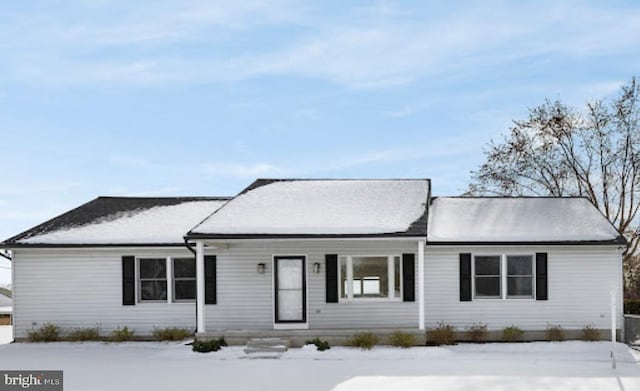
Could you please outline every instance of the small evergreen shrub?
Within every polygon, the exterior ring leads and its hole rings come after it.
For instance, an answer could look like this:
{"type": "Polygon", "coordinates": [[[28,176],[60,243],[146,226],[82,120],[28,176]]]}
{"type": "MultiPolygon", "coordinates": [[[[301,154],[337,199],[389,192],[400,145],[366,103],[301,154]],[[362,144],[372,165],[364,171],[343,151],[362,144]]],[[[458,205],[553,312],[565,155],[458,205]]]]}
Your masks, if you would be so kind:
{"type": "Polygon", "coordinates": [[[516,326],[512,325],[512,326],[505,327],[503,330],[502,336],[502,340],[506,342],[516,342],[521,341],[524,334],[523,330],[516,326]]]}
{"type": "Polygon", "coordinates": [[[378,343],[378,336],[370,332],[363,332],[359,333],[353,335],[349,340],[347,344],[353,347],[357,347],[362,349],[369,350],[378,343]]]}
{"type": "Polygon", "coordinates": [[[585,341],[599,341],[601,338],[600,330],[596,329],[594,325],[586,325],[582,330],[581,339],[585,341]]]}
{"type": "Polygon", "coordinates": [[[466,333],[470,341],[477,343],[485,342],[488,334],[488,329],[487,324],[479,323],[475,323],[467,328],[466,333]]]}
{"type": "Polygon", "coordinates": [[[28,340],[31,342],[52,342],[60,340],[60,328],[54,324],[48,323],[44,323],[40,328],[32,330],[28,332],[28,340]]]}
{"type": "Polygon", "coordinates": [[[320,340],[320,338],[316,337],[316,338],[309,340],[306,341],[305,344],[310,345],[315,345],[318,351],[324,351],[330,349],[330,344],[326,341],[320,340]]]}
{"type": "Polygon", "coordinates": [[[456,329],[454,326],[446,324],[443,322],[439,322],[437,327],[427,330],[427,344],[438,346],[443,345],[451,345],[455,344],[456,340],[456,329]]]}
{"type": "Polygon", "coordinates": [[[219,350],[223,347],[228,346],[223,336],[217,339],[196,339],[192,344],[192,351],[197,352],[203,353],[210,352],[214,352],[219,350]]]}
{"type": "Polygon", "coordinates": [[[67,334],[65,339],[69,341],[79,342],[84,341],[96,341],[100,339],[99,332],[97,328],[76,328],[67,334]]]}
{"type": "Polygon", "coordinates": [[[550,341],[557,341],[555,342],[564,341],[565,339],[565,333],[566,335],[564,328],[560,325],[554,325],[548,324],[545,331],[545,338],[550,341]]]}
{"type": "Polygon", "coordinates": [[[397,347],[408,348],[415,345],[415,336],[412,334],[400,331],[401,330],[397,330],[392,333],[389,339],[390,345],[397,347]]]}
{"type": "Polygon", "coordinates": [[[152,334],[154,339],[158,341],[181,341],[191,336],[193,334],[188,330],[183,328],[171,327],[165,328],[154,328],[152,334]]]}
{"type": "Polygon", "coordinates": [[[624,299],[624,314],[631,314],[640,315],[640,299],[624,299]]]}
{"type": "Polygon", "coordinates": [[[111,340],[115,342],[121,342],[128,341],[132,339],[133,339],[135,332],[134,330],[130,330],[127,326],[123,326],[125,327],[115,329],[112,333],[111,336],[111,340]]]}

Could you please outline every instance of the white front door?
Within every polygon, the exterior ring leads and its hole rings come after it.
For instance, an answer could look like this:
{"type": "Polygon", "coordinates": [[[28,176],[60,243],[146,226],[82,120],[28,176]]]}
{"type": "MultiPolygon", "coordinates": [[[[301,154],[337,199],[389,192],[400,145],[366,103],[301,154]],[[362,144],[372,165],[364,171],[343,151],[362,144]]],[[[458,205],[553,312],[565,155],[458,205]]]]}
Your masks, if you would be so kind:
{"type": "Polygon", "coordinates": [[[305,256],[276,256],[274,259],[274,268],[275,272],[274,281],[274,295],[275,323],[306,323],[306,287],[305,256]]]}

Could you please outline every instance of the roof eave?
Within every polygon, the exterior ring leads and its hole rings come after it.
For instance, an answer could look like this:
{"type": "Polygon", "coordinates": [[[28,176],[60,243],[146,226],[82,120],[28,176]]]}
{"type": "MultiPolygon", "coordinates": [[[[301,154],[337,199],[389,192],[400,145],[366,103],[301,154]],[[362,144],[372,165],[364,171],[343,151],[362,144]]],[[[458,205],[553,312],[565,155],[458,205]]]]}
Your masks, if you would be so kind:
{"type": "Polygon", "coordinates": [[[426,237],[426,233],[424,234],[412,232],[402,232],[400,233],[370,233],[348,234],[254,234],[232,234],[210,233],[190,233],[185,236],[185,239],[190,240],[205,240],[209,239],[218,240],[241,239],[340,239],[345,238],[349,239],[356,238],[407,238],[426,237]]]}
{"type": "Polygon", "coordinates": [[[520,245],[527,245],[531,246],[535,245],[556,246],[583,245],[610,245],[627,246],[627,242],[623,237],[619,237],[612,240],[573,240],[543,241],[427,241],[427,245],[440,246],[452,246],[456,245],[461,246],[497,246],[520,245]]]}

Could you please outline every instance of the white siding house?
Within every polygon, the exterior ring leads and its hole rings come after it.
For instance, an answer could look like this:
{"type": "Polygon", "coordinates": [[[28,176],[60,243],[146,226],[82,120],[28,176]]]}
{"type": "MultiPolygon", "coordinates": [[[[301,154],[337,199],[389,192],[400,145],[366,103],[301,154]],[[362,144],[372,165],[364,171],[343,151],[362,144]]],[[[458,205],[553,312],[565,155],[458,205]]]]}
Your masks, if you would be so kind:
{"type": "Polygon", "coordinates": [[[368,330],[385,333],[402,328],[424,336],[424,330],[443,322],[461,330],[481,322],[494,332],[515,324],[536,339],[550,323],[576,332],[588,324],[603,330],[610,324],[610,291],[622,302],[622,262],[623,238],[595,208],[582,198],[431,198],[430,180],[258,180],[234,198],[124,198],[102,197],[3,242],[0,247],[13,250],[14,336],[23,340],[31,329],[51,322],[66,330],[78,327],[97,327],[104,336],[125,325],[141,336],[149,336],[155,327],[184,327],[202,335],[249,336],[253,335],[312,336],[348,335],[356,331],[368,330]]]}

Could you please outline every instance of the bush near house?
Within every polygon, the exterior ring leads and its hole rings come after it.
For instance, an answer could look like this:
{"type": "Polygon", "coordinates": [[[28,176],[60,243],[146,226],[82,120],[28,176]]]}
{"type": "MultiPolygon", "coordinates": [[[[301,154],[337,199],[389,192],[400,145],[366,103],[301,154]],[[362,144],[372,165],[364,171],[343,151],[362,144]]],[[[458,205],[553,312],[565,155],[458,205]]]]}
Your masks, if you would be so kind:
{"type": "Polygon", "coordinates": [[[564,341],[565,339],[565,333],[566,335],[564,328],[560,325],[554,325],[548,324],[545,331],[545,336],[547,340],[552,341],[557,341],[555,342],[564,341]]]}
{"type": "Polygon", "coordinates": [[[455,344],[456,340],[456,329],[454,326],[446,324],[443,322],[439,322],[437,327],[427,330],[427,344],[432,345],[438,346],[443,345],[451,345],[455,344]]]}
{"type": "Polygon", "coordinates": [[[523,330],[516,326],[512,325],[513,326],[508,326],[503,329],[502,340],[506,342],[516,342],[521,341],[524,334],[523,330]]]}
{"type": "Polygon", "coordinates": [[[158,341],[181,341],[193,335],[189,330],[183,328],[171,327],[166,328],[154,328],[152,334],[154,339],[158,341]]]}
{"type": "Polygon", "coordinates": [[[121,342],[128,341],[132,339],[133,339],[135,332],[134,330],[130,330],[127,326],[123,326],[125,327],[115,329],[112,333],[111,338],[112,341],[117,342],[121,342]]]}
{"type": "Polygon", "coordinates": [[[192,347],[192,351],[197,352],[203,353],[210,352],[214,352],[219,350],[223,347],[228,346],[223,336],[217,339],[197,339],[193,341],[192,347]]]}
{"type": "Polygon", "coordinates": [[[88,341],[95,341],[100,340],[99,332],[97,328],[76,328],[69,332],[65,338],[66,340],[75,342],[88,341]]]}
{"type": "Polygon", "coordinates": [[[348,340],[347,344],[348,346],[357,347],[362,349],[369,350],[378,343],[378,336],[370,332],[363,332],[355,334],[348,340]]]}
{"type": "Polygon", "coordinates": [[[321,339],[317,337],[316,338],[309,340],[308,340],[304,343],[307,345],[315,345],[318,351],[324,351],[330,349],[330,345],[329,345],[328,341],[319,340],[321,339]]]}
{"type": "Polygon", "coordinates": [[[56,325],[49,323],[44,323],[40,328],[29,331],[27,337],[30,342],[52,342],[60,340],[60,328],[56,325]]]}
{"type": "Polygon", "coordinates": [[[470,341],[477,343],[485,342],[488,334],[488,328],[487,324],[479,323],[475,323],[470,326],[466,329],[466,334],[470,341]]]}
{"type": "Polygon", "coordinates": [[[586,325],[582,330],[582,332],[581,339],[585,341],[599,341],[601,338],[601,334],[599,330],[593,325],[586,325]]]}
{"type": "Polygon", "coordinates": [[[415,337],[413,334],[407,333],[399,330],[395,330],[390,336],[389,341],[392,346],[404,348],[408,348],[415,345],[415,337]]]}
{"type": "Polygon", "coordinates": [[[640,299],[625,299],[624,302],[624,314],[627,314],[640,315],[640,299]]]}

